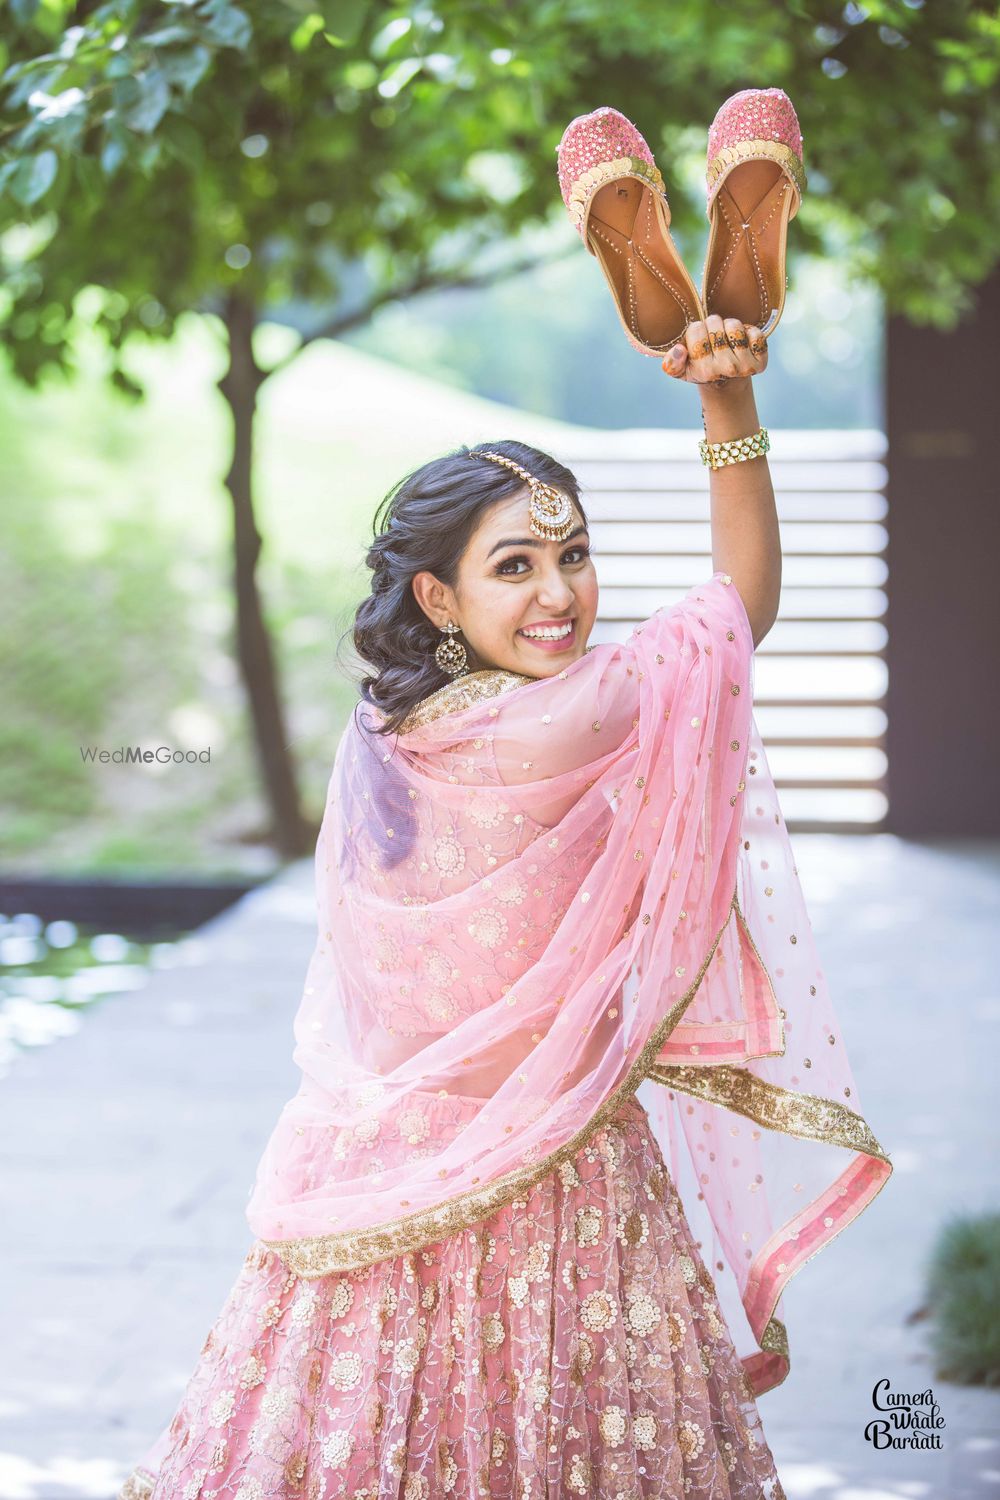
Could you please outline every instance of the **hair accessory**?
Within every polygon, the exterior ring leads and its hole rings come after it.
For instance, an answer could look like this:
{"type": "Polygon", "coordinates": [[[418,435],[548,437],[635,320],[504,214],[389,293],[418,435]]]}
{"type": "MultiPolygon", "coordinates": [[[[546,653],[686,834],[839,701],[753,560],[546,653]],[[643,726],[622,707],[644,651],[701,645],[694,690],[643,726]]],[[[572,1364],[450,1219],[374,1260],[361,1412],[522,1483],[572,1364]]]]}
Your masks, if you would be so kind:
{"type": "Polygon", "coordinates": [[[564,541],[574,528],[574,517],[572,504],[568,496],[555,488],[542,482],[513,460],[491,451],[471,450],[467,456],[471,458],[485,458],[509,469],[520,477],[529,487],[529,527],[535,535],[547,540],[564,541]]]}
{"type": "Polygon", "coordinates": [[[435,651],[435,659],[439,667],[452,678],[461,675],[468,669],[468,658],[464,644],[452,638],[461,628],[450,620],[441,628],[446,638],[440,642],[435,651]]]}
{"type": "Polygon", "coordinates": [[[700,440],[699,447],[702,463],[713,469],[754,458],[766,454],[770,447],[768,430],[762,426],[753,434],[739,438],[711,444],[706,440],[700,440]]]}

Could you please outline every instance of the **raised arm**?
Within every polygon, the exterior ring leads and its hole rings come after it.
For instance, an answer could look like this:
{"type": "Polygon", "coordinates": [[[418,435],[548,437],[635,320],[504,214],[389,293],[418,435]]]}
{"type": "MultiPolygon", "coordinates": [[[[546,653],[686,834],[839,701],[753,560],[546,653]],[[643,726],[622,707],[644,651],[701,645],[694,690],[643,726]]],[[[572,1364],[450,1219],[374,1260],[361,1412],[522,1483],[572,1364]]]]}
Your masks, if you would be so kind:
{"type": "MultiPolygon", "coordinates": [[[[711,522],[713,567],[731,575],[746,608],[756,647],[773,625],[778,611],[781,579],[781,548],[773,488],[766,454],[710,470],[711,522]]],[[[663,368],[670,375],[698,386],[706,438],[711,444],[751,436],[760,426],[751,377],[767,368],[767,347],[757,328],[715,315],[689,325],[684,340],[664,359],[663,368]]]]}

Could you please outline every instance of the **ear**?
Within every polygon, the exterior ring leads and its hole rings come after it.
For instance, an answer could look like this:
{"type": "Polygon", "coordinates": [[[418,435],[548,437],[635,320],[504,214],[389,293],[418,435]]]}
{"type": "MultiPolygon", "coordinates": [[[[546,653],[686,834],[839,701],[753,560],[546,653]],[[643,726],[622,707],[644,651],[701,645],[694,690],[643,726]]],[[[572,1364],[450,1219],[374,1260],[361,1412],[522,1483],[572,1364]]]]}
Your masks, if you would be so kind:
{"type": "Polygon", "coordinates": [[[454,597],[451,589],[442,583],[429,571],[423,570],[414,575],[411,584],[413,594],[419,606],[435,626],[439,628],[443,627],[448,619],[457,620],[454,597]]]}

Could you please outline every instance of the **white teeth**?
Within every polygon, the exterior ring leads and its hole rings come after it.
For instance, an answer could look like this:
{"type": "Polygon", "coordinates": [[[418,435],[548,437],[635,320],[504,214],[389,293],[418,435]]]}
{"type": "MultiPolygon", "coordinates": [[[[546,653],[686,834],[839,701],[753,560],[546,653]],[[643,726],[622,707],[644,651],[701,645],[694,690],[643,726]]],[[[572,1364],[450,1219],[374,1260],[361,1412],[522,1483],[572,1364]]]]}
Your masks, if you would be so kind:
{"type": "Polygon", "coordinates": [[[564,626],[547,629],[526,629],[519,632],[527,638],[549,640],[561,639],[569,635],[573,629],[573,623],[571,622],[564,626]]]}

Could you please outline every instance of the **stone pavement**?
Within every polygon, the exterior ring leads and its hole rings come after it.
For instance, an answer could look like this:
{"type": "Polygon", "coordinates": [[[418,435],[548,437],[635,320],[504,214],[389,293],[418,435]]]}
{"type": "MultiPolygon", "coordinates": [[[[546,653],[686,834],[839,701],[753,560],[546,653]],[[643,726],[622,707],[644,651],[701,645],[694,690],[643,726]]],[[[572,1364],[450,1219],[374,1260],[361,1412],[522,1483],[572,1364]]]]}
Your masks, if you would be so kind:
{"type": "MultiPolygon", "coordinates": [[[[4,1354],[0,1376],[0,1500],[107,1500],[170,1417],[251,1240],[243,1211],[260,1154],[282,1105],[297,1087],[291,1028],[315,934],[311,861],[302,861],[186,941],[182,965],[153,972],[147,989],[101,1002],[75,1035],[23,1056],[0,1086],[0,1127],[8,1273],[0,1291],[4,1354]]],[[[871,1208],[790,1282],[785,1298],[792,1367],[786,1384],[760,1399],[763,1421],[789,1500],[971,1500],[1000,1494],[1000,1393],[951,1386],[933,1378],[921,1321],[908,1321],[920,1305],[923,1262],[939,1226],[952,1211],[995,1210],[1000,1202],[996,1122],[1000,984],[991,946],[1000,931],[1000,846],[801,834],[792,838],[818,944],[853,1063],[864,1112],[896,1170],[871,1208]],[[885,1377],[896,1393],[933,1389],[945,1421],[941,1452],[875,1451],[864,1438],[875,1382],[885,1377]],[[946,1014],[953,1026],[947,1049],[940,1028],[946,1014]]]]}

